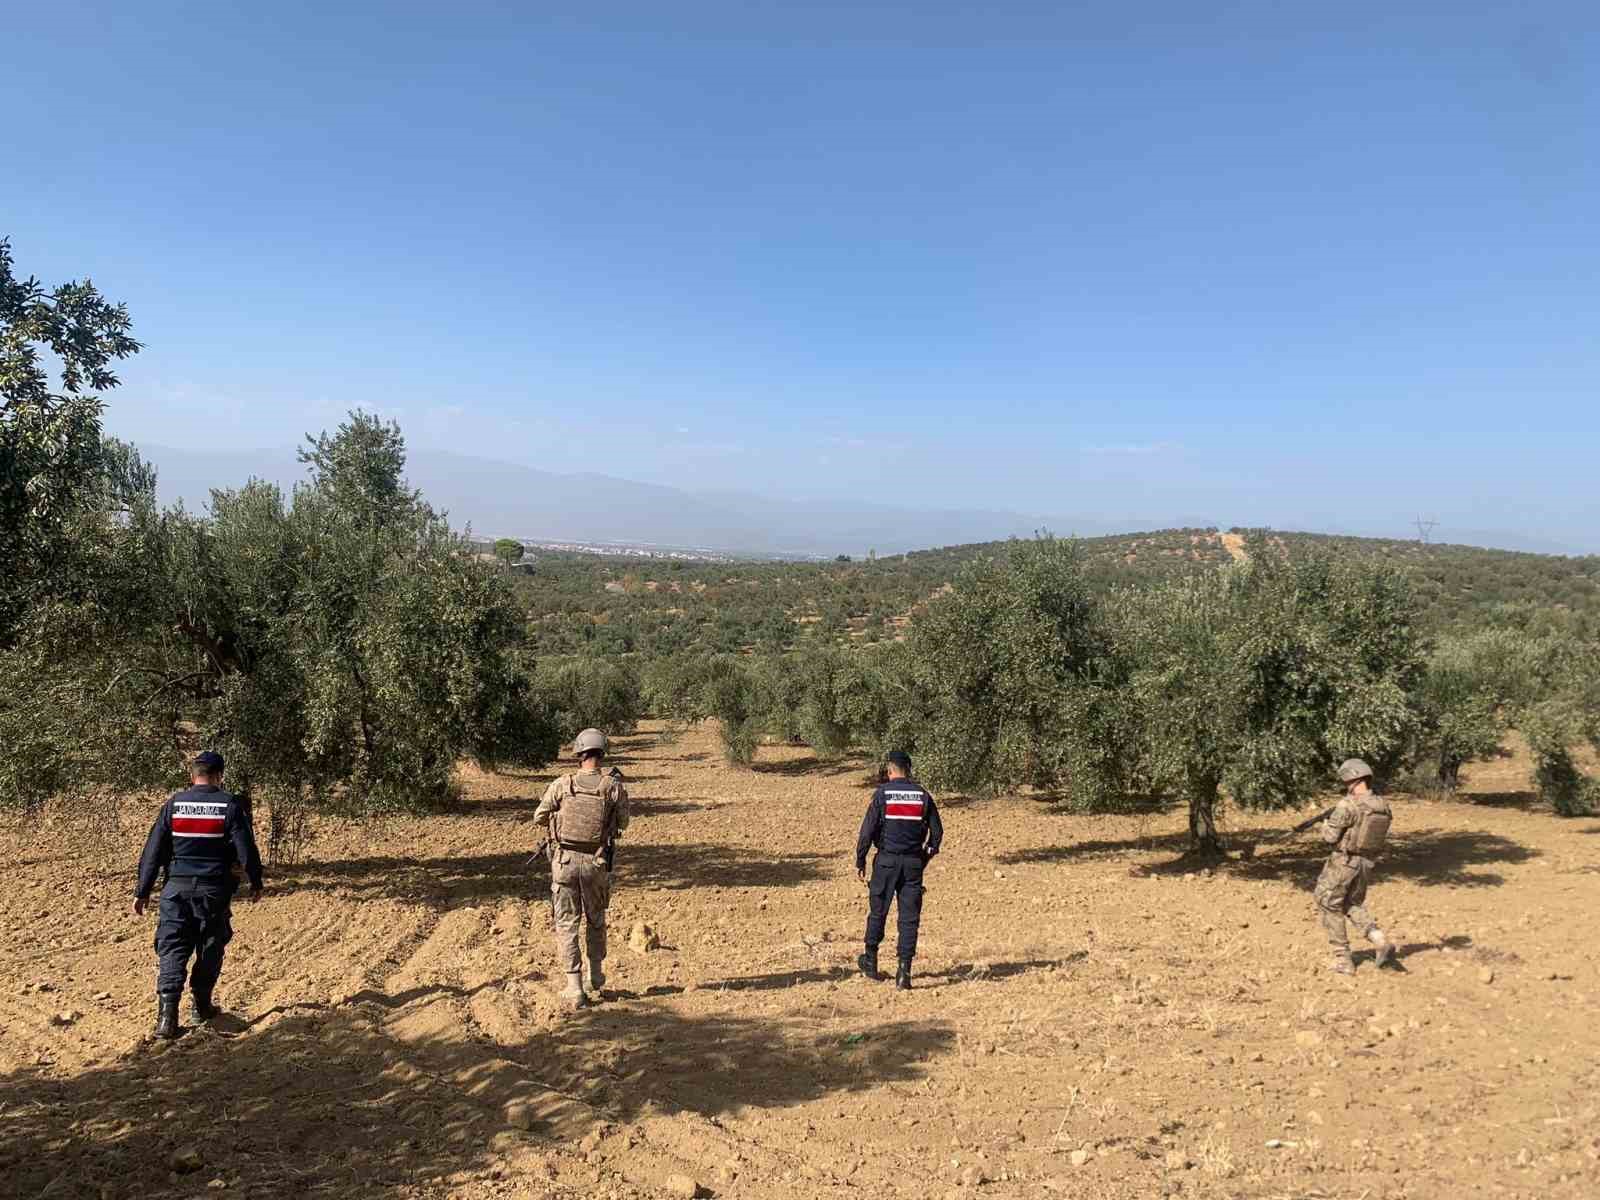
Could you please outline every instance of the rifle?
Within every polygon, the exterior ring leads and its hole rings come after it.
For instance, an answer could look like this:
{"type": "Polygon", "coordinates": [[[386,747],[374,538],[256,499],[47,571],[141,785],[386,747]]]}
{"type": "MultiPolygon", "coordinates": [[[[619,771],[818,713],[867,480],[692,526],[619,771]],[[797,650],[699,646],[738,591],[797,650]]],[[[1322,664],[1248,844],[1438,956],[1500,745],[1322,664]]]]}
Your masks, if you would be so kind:
{"type": "Polygon", "coordinates": [[[1299,833],[1304,832],[1329,817],[1335,811],[1337,804],[1326,809],[1291,829],[1289,833],[1299,833]]]}
{"type": "Polygon", "coordinates": [[[531,856],[525,861],[525,868],[533,869],[537,860],[543,858],[547,859],[551,838],[547,835],[538,845],[531,856]]]}
{"type": "MultiPolygon", "coordinates": [[[[613,872],[616,852],[616,831],[611,829],[602,854],[602,859],[608,873],[613,872]]],[[[623,782],[623,774],[617,766],[613,765],[608,770],[609,776],[620,784],[623,782]]]]}
{"type": "Polygon", "coordinates": [[[1241,848],[1241,857],[1248,860],[1253,858],[1258,845],[1275,843],[1306,831],[1332,814],[1337,806],[1331,806],[1286,831],[1270,835],[1257,842],[1249,842],[1241,848]]]}

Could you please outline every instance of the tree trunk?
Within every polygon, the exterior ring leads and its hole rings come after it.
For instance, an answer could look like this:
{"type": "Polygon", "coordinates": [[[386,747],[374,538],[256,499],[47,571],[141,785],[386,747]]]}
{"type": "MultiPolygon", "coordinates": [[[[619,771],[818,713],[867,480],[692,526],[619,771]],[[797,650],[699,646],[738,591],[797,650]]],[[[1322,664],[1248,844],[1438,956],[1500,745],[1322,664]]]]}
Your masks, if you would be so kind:
{"type": "Polygon", "coordinates": [[[1438,782],[1441,788],[1452,793],[1456,791],[1459,783],[1459,774],[1462,763],[1460,758],[1449,755],[1441,755],[1438,768],[1438,782]]]}
{"type": "Polygon", "coordinates": [[[1190,852],[1209,854],[1220,854],[1222,849],[1215,822],[1215,809],[1219,781],[1212,779],[1201,779],[1192,782],[1189,808],[1190,852]]]}

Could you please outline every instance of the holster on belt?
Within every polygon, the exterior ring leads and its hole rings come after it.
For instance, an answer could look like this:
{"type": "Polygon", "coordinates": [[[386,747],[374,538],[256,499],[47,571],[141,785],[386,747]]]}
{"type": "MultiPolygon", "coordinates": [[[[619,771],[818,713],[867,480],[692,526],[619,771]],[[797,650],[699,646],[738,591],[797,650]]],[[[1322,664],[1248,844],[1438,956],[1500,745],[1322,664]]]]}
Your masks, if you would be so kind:
{"type": "Polygon", "coordinates": [[[606,843],[600,842],[563,840],[558,843],[558,853],[565,851],[591,856],[597,865],[605,866],[606,843]]]}

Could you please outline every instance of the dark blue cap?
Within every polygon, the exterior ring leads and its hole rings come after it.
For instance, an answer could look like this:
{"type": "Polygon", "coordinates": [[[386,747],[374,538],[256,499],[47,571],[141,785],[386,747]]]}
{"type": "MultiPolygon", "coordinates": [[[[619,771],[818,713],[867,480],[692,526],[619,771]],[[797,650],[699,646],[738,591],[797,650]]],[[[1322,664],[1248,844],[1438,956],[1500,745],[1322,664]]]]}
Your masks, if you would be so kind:
{"type": "Polygon", "coordinates": [[[192,763],[194,769],[214,773],[221,772],[224,768],[224,757],[215,751],[205,750],[196,755],[192,763]]]}
{"type": "Polygon", "coordinates": [[[911,771],[912,765],[909,755],[899,750],[892,750],[885,757],[887,762],[909,775],[911,771]]]}

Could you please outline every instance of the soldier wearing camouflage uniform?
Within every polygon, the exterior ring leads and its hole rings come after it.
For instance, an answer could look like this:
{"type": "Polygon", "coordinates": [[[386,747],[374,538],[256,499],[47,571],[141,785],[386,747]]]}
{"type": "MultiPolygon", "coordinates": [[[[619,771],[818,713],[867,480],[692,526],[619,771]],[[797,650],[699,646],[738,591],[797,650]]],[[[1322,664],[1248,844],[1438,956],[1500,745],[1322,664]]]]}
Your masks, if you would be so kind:
{"type": "Polygon", "coordinates": [[[628,794],[617,773],[603,770],[608,741],[603,732],[587,728],[576,737],[574,747],[580,770],[556,778],[545,791],[533,818],[549,827],[547,850],[551,867],[556,953],[567,980],[561,999],[573,1010],[587,1004],[578,929],[584,926],[589,990],[598,998],[604,982],[603,964],[607,951],[607,913],[611,883],[609,858],[615,839],[629,824],[628,794]]]}
{"type": "Polygon", "coordinates": [[[1335,846],[1315,884],[1314,894],[1333,953],[1332,970],[1345,975],[1355,973],[1346,931],[1347,918],[1377,947],[1376,966],[1401,970],[1394,943],[1389,940],[1364,902],[1377,855],[1383,850],[1392,818],[1389,802],[1371,790],[1372,769],[1360,759],[1348,759],[1338,768],[1338,777],[1345,786],[1345,797],[1331,812],[1320,829],[1324,841],[1335,846]]]}

